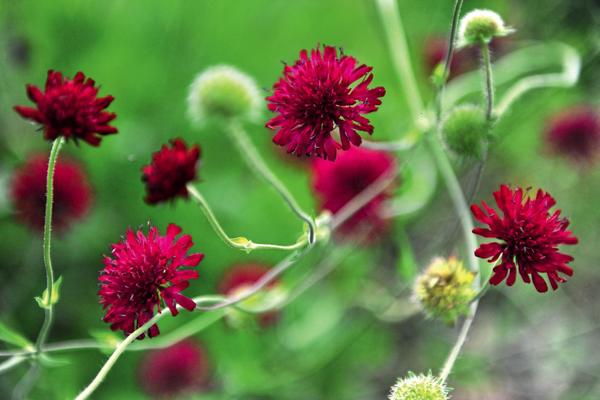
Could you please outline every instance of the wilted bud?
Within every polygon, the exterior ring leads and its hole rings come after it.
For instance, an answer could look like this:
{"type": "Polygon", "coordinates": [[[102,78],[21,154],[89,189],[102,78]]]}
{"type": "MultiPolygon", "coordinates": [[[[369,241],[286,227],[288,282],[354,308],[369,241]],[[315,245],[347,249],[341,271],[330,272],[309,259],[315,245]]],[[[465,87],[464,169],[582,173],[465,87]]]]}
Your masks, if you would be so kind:
{"type": "Polygon", "coordinates": [[[389,400],[445,400],[449,399],[448,394],[448,389],[444,383],[440,378],[432,376],[431,373],[416,375],[411,372],[409,372],[408,376],[399,380],[391,389],[389,400]]]}
{"type": "Polygon", "coordinates": [[[474,44],[489,43],[495,37],[499,37],[506,36],[515,30],[506,26],[500,15],[493,11],[489,10],[473,10],[465,15],[460,22],[458,42],[459,47],[462,47],[474,44]]]}
{"type": "Polygon", "coordinates": [[[486,118],[484,111],[480,107],[469,104],[457,106],[446,117],[442,125],[442,135],[447,147],[457,155],[469,158],[481,159],[487,147],[490,138],[491,124],[486,118]]]}
{"type": "Polygon", "coordinates": [[[454,257],[447,258],[449,259],[439,258],[434,259],[427,269],[416,279],[414,290],[414,297],[419,302],[426,313],[433,318],[439,318],[452,325],[459,317],[468,313],[470,303],[477,293],[472,287],[475,276],[475,274],[464,267],[463,263],[454,257]]]}
{"type": "Polygon", "coordinates": [[[252,77],[243,73],[234,67],[225,65],[220,65],[209,68],[197,75],[190,87],[188,98],[188,113],[192,120],[200,125],[208,119],[213,118],[226,119],[230,118],[253,119],[258,116],[262,100],[258,87],[252,77]]]}

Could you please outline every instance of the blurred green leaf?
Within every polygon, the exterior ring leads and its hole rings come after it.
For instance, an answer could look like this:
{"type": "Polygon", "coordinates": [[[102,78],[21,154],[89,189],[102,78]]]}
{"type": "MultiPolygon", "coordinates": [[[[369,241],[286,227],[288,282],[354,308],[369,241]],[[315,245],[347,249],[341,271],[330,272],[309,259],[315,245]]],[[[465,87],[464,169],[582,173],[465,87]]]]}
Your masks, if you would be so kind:
{"type": "Polygon", "coordinates": [[[19,347],[20,348],[26,348],[32,345],[29,340],[0,321],[0,340],[5,342],[19,347]]]}

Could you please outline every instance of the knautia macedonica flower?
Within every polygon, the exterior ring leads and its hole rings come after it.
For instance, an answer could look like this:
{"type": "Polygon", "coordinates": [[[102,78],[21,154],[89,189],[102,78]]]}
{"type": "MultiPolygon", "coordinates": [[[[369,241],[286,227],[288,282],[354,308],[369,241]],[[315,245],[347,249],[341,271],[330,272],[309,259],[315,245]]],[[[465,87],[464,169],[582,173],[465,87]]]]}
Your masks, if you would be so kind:
{"type": "Polygon", "coordinates": [[[226,65],[219,65],[209,68],[197,75],[190,87],[188,98],[188,114],[195,123],[201,124],[212,118],[226,118],[255,119],[260,113],[260,106],[264,103],[256,83],[253,78],[232,66],[226,65]]]}
{"type": "MultiPolygon", "coordinates": [[[[104,269],[99,278],[101,287],[99,292],[101,304],[106,311],[104,321],[111,324],[111,330],[121,330],[127,335],[150,320],[156,312],[160,312],[163,307],[167,306],[174,317],[178,314],[177,304],[190,311],[196,309],[194,301],[180,293],[189,286],[189,280],[198,278],[198,272],[187,268],[197,266],[203,258],[203,254],[197,253],[187,255],[193,244],[191,237],[187,235],[176,238],[181,232],[181,228],[170,223],[165,236],[160,235],[156,227],[151,227],[147,235],[141,230],[134,232],[129,228],[122,242],[112,245],[111,256],[104,256],[104,269]]],[[[148,329],[149,336],[153,337],[159,334],[159,327],[155,324],[148,329]]]]}
{"type": "Polygon", "coordinates": [[[186,185],[190,182],[195,180],[197,176],[197,168],[201,152],[199,145],[188,147],[185,141],[179,137],[170,141],[170,146],[167,144],[163,145],[160,150],[154,153],[150,164],[142,167],[142,181],[145,182],[147,195],[146,193],[145,201],[149,204],[155,204],[174,199],[178,197],[188,198],[188,192],[186,185]]]}
{"type": "MultiPolygon", "coordinates": [[[[448,43],[445,38],[437,36],[426,38],[423,51],[423,59],[426,71],[429,75],[433,74],[439,65],[445,62],[445,60],[448,48],[448,43]]],[[[450,73],[448,79],[452,79],[472,69],[475,63],[470,59],[468,54],[463,50],[458,50],[453,55],[450,68],[450,73]]]]}
{"type": "Polygon", "coordinates": [[[395,385],[391,389],[388,399],[391,400],[445,400],[449,399],[449,390],[445,384],[440,378],[432,376],[432,373],[416,375],[410,372],[406,378],[399,379],[395,385]]]}
{"type": "Polygon", "coordinates": [[[590,107],[584,106],[578,106],[564,111],[554,116],[549,121],[545,133],[545,138],[550,149],[554,153],[565,157],[579,164],[590,164],[597,160],[600,153],[600,115],[597,111],[590,107]]]}
{"type": "Polygon", "coordinates": [[[501,16],[497,13],[493,11],[476,9],[466,14],[460,21],[458,36],[458,45],[461,47],[475,44],[488,43],[495,37],[503,37],[515,32],[512,28],[506,26],[501,16]]]}
{"type": "Polygon", "coordinates": [[[187,339],[169,347],[148,353],[143,359],[140,365],[139,376],[140,384],[148,394],[155,398],[177,398],[182,395],[200,391],[204,389],[207,383],[210,368],[206,352],[200,344],[193,340],[187,339]]]}
{"type": "MultiPolygon", "coordinates": [[[[313,161],[312,170],[312,187],[319,200],[321,210],[328,210],[334,215],[339,211],[352,199],[384,175],[392,173],[395,167],[395,159],[389,154],[382,151],[359,148],[354,148],[341,154],[334,163],[318,159],[313,161]]],[[[347,236],[357,236],[367,237],[366,242],[375,240],[386,233],[390,223],[380,215],[385,202],[390,196],[390,189],[380,193],[350,217],[340,228],[342,235],[347,236]]]]}
{"type": "MultiPolygon", "coordinates": [[[[263,264],[255,263],[235,264],[226,271],[219,284],[219,292],[229,297],[234,297],[243,294],[252,288],[271,268],[263,264]]],[[[242,307],[254,308],[256,306],[260,307],[265,306],[268,301],[268,297],[275,297],[268,294],[277,294],[280,284],[279,280],[274,279],[260,293],[256,294],[241,302],[242,307]]],[[[257,315],[257,322],[263,327],[273,326],[279,319],[280,315],[278,311],[267,311],[257,315]]],[[[243,319],[241,315],[236,314],[233,318],[240,317],[239,319],[243,319]]],[[[231,321],[236,325],[237,321],[231,321]]]]}
{"type": "Polygon", "coordinates": [[[476,293],[472,286],[475,277],[474,273],[466,269],[461,261],[454,257],[434,259],[424,272],[417,278],[414,288],[414,296],[427,314],[433,318],[439,318],[452,326],[459,317],[468,314],[470,301],[475,297],[476,293]]]}
{"type": "Polygon", "coordinates": [[[508,286],[515,284],[517,268],[524,282],[533,283],[538,292],[548,291],[547,283],[541,275],[545,275],[554,291],[558,288],[558,284],[566,281],[565,276],[572,276],[573,270],[568,264],[574,258],[558,251],[558,245],[574,245],[579,241],[568,228],[570,222],[565,218],[561,218],[559,209],[550,214],[550,210],[556,203],[553,197],[540,189],[535,196],[525,198],[523,189],[519,188],[512,190],[504,184],[493,195],[502,215],[500,215],[492,208],[482,201],[483,211],[478,205],[472,205],[471,210],[478,221],[488,226],[487,228],[476,227],[472,232],[483,237],[500,240],[482,244],[475,252],[476,257],[488,259],[490,263],[499,260],[499,264],[493,268],[493,273],[490,279],[491,285],[497,285],[505,279],[508,286]]]}
{"type": "Polygon", "coordinates": [[[75,141],[82,140],[93,146],[99,146],[102,136],[116,133],[118,129],[108,124],[116,118],[116,114],[105,111],[114,99],[112,96],[97,97],[99,88],[94,86],[96,82],[79,71],[72,80],[64,77],[61,72],[49,70],[44,92],[34,85],[27,85],[27,92],[29,99],[35,103],[37,107],[15,106],[15,110],[23,117],[43,125],[44,138],[51,141],[61,136],[75,141]]]}
{"type": "Polygon", "coordinates": [[[372,67],[361,64],[353,57],[338,53],[336,47],[324,46],[323,50],[317,48],[310,51],[302,50],[299,59],[292,65],[286,65],[283,72],[283,77],[273,85],[273,94],[267,98],[269,110],[277,114],[265,126],[276,131],[273,142],[286,147],[288,153],[294,153],[298,156],[315,156],[334,161],[338,149],[348,150],[352,145],[359,146],[362,141],[359,131],[373,134],[373,127],[364,115],[376,111],[381,102],[380,98],[385,95],[385,89],[381,87],[369,88],[373,78],[372,67]],[[339,137],[339,143],[334,137],[339,137]]]}
{"type": "Polygon", "coordinates": [[[463,104],[452,109],[444,119],[442,126],[442,136],[447,147],[455,154],[462,157],[474,159],[482,159],[487,149],[488,143],[491,137],[491,124],[487,119],[484,112],[480,107],[470,104],[463,104]]]}
{"type": "MultiPolygon", "coordinates": [[[[73,223],[85,216],[89,210],[92,199],[92,193],[86,174],[77,162],[62,159],[56,161],[54,176],[54,203],[52,227],[59,232],[63,232],[69,229],[73,223]]],[[[46,184],[48,164],[48,159],[46,155],[34,155],[28,159],[24,165],[15,171],[13,178],[10,192],[17,219],[30,228],[41,233],[44,227],[46,194],[46,184]]]]}

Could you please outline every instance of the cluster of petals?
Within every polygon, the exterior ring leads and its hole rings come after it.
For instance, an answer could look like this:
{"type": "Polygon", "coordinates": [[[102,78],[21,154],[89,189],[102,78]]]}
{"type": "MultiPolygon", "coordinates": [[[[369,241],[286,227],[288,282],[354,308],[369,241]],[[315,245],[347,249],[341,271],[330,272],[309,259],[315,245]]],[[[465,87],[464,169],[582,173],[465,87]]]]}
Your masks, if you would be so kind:
{"type": "MultiPolygon", "coordinates": [[[[104,321],[111,324],[111,330],[121,330],[127,335],[147,322],[166,305],[173,316],[178,315],[177,304],[190,311],[195,309],[195,302],[180,293],[189,286],[189,280],[197,279],[200,274],[195,270],[184,267],[196,267],[203,258],[203,253],[187,254],[193,243],[191,237],[187,235],[176,238],[181,232],[181,228],[170,223],[164,236],[160,235],[156,227],[151,227],[147,235],[141,229],[134,233],[130,228],[121,242],[112,245],[112,256],[105,256],[104,261],[105,266],[99,278],[101,287],[99,292],[101,304],[106,311],[104,321]]],[[[149,337],[153,337],[159,334],[158,326],[154,324],[148,330],[149,337]]]]}
{"type": "Polygon", "coordinates": [[[273,94],[267,98],[269,110],[276,114],[265,126],[276,131],[273,142],[286,148],[288,153],[293,153],[299,156],[313,156],[335,161],[338,149],[348,150],[352,145],[360,146],[362,139],[358,132],[362,131],[372,135],[373,127],[364,115],[376,111],[381,102],[380,98],[386,93],[383,87],[368,88],[373,79],[372,67],[358,63],[354,57],[338,53],[336,48],[325,45],[323,49],[317,48],[310,51],[302,50],[299,59],[292,65],[286,65],[283,72],[283,77],[273,85],[273,94]],[[339,136],[339,143],[333,136],[339,136]]]}
{"type": "Polygon", "coordinates": [[[482,202],[482,208],[476,205],[471,206],[472,213],[478,221],[488,226],[487,228],[477,227],[472,232],[486,238],[499,240],[481,244],[474,254],[492,263],[498,262],[489,281],[494,286],[505,280],[510,287],[516,282],[517,270],[525,283],[532,283],[538,292],[545,292],[549,289],[543,274],[554,290],[558,289],[558,284],[566,281],[565,276],[572,276],[574,270],[567,264],[573,260],[572,256],[559,252],[558,245],[574,245],[578,240],[568,228],[570,222],[565,218],[561,218],[561,210],[556,210],[551,214],[550,210],[556,203],[553,197],[540,189],[534,197],[527,197],[522,188],[512,189],[503,184],[493,195],[501,215],[493,208],[482,202]]]}
{"type": "Polygon", "coordinates": [[[598,159],[600,152],[600,114],[590,106],[576,106],[569,109],[565,110],[554,116],[548,121],[545,133],[545,137],[550,150],[554,153],[565,157],[579,164],[590,164],[598,159]]]}

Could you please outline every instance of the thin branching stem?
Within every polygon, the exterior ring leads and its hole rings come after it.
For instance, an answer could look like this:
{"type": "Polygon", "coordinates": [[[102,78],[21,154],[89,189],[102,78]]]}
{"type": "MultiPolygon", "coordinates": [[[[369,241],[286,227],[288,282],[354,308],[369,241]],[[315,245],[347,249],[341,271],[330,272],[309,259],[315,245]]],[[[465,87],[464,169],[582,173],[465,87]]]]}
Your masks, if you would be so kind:
{"type": "Polygon", "coordinates": [[[494,89],[493,76],[490,47],[489,43],[484,41],[481,44],[482,61],[481,66],[483,71],[484,77],[485,97],[486,103],[485,112],[487,120],[490,121],[493,119],[495,90],[494,89]]]}

